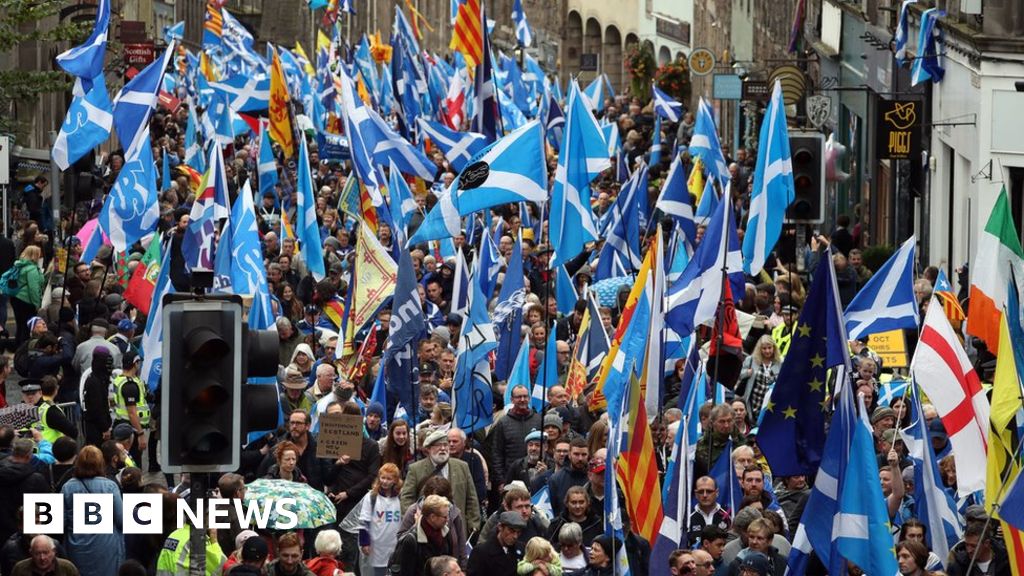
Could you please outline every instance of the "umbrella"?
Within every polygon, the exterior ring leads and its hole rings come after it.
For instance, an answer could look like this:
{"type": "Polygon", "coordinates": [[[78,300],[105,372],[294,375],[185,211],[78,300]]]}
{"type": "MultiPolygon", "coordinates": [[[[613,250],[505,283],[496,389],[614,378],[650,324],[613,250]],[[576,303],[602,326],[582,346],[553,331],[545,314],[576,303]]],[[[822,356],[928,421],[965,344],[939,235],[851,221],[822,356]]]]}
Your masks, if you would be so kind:
{"type": "Polygon", "coordinates": [[[598,302],[600,306],[611,307],[615,306],[617,294],[620,288],[624,286],[632,287],[635,278],[628,276],[618,277],[610,278],[597,282],[590,286],[590,290],[596,295],[598,302]]]}
{"type": "Polygon", "coordinates": [[[295,528],[315,528],[334,523],[336,519],[336,507],[325,494],[305,484],[279,479],[259,479],[246,486],[246,493],[244,499],[247,502],[255,500],[263,507],[269,507],[271,511],[269,516],[268,529],[277,529],[278,516],[274,507],[275,502],[284,498],[290,498],[295,500],[294,506],[290,508],[298,518],[298,522],[295,528]]]}

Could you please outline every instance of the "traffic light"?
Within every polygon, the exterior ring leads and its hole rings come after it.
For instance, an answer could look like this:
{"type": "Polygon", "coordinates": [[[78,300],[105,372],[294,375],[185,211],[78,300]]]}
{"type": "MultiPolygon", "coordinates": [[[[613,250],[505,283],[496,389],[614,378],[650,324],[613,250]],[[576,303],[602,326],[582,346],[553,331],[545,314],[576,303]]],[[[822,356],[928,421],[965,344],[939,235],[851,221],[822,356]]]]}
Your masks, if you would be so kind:
{"type": "Polygon", "coordinates": [[[185,295],[168,295],[163,302],[162,319],[163,352],[161,389],[161,463],[164,470],[170,472],[225,472],[238,470],[244,435],[249,429],[273,429],[277,426],[278,406],[276,385],[243,385],[249,376],[268,376],[276,374],[279,340],[273,331],[248,331],[244,324],[241,298],[237,295],[197,297],[185,295]]]}
{"type": "Polygon", "coordinates": [[[791,133],[789,138],[792,167],[795,189],[794,200],[786,212],[786,221],[794,223],[810,223],[819,224],[824,222],[825,165],[824,136],[819,133],[791,133]]]}

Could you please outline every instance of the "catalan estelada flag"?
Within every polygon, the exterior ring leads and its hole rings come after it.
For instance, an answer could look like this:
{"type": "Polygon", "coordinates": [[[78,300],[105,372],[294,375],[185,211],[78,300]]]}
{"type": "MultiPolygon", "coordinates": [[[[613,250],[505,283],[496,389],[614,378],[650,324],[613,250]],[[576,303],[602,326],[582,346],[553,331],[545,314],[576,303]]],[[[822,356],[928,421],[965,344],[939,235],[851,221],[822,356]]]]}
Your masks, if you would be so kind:
{"type": "Polygon", "coordinates": [[[946,315],[955,327],[959,327],[966,317],[966,315],[955,294],[952,289],[944,270],[940,269],[934,287],[934,294],[938,297],[942,304],[946,315]]]}
{"type": "Polygon", "coordinates": [[[639,382],[632,377],[626,393],[629,395],[629,409],[628,422],[620,422],[625,432],[616,464],[616,475],[625,497],[632,530],[653,545],[658,536],[664,516],[660,482],[651,433],[648,421],[643,394],[639,382]]]}
{"type": "Polygon", "coordinates": [[[204,17],[203,46],[217,46],[221,45],[221,40],[223,24],[223,19],[217,2],[207,2],[206,13],[204,17]]]}
{"type": "Polygon", "coordinates": [[[295,153],[295,145],[289,109],[289,99],[286,81],[278,52],[274,49],[271,70],[270,97],[269,101],[270,135],[273,140],[279,144],[286,158],[292,157],[295,153]]]}
{"type": "Polygon", "coordinates": [[[479,0],[467,0],[459,6],[454,28],[450,48],[462,52],[469,67],[474,67],[482,61],[484,36],[482,8],[479,0]]]}

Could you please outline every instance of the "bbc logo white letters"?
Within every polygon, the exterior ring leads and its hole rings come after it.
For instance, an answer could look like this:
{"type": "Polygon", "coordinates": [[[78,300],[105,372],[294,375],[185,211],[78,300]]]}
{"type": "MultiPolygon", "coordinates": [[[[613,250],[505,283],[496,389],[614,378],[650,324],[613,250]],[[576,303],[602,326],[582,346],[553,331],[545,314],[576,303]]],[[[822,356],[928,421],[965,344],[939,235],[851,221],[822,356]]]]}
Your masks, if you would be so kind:
{"type": "Polygon", "coordinates": [[[64,534],[64,498],[62,494],[33,493],[24,495],[24,527],[23,532],[27,534],[64,534]]]}
{"type": "MultiPolygon", "coordinates": [[[[73,532],[83,534],[108,534],[118,531],[127,534],[160,534],[163,527],[163,503],[161,494],[123,494],[121,509],[117,511],[111,494],[73,494],[72,499],[71,519],[73,532]],[[119,511],[122,517],[117,518],[119,511]]],[[[26,494],[24,498],[24,533],[58,535],[65,533],[65,505],[64,496],[60,494],[26,494]]]]}

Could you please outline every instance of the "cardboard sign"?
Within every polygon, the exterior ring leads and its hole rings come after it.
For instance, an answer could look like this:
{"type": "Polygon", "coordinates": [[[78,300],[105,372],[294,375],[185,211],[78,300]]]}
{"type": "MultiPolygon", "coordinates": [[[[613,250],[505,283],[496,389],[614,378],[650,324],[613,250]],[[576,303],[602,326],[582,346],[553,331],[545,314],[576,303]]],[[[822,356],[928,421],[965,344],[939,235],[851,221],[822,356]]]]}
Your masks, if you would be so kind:
{"type": "Polygon", "coordinates": [[[336,459],[342,456],[348,456],[353,460],[359,460],[361,456],[363,428],[362,416],[337,413],[321,415],[319,419],[319,434],[317,438],[317,458],[323,458],[336,459]]]}
{"type": "Polygon", "coordinates": [[[883,362],[885,368],[904,368],[908,366],[908,362],[905,336],[903,330],[894,330],[870,335],[868,345],[870,349],[879,355],[883,362]]]}

